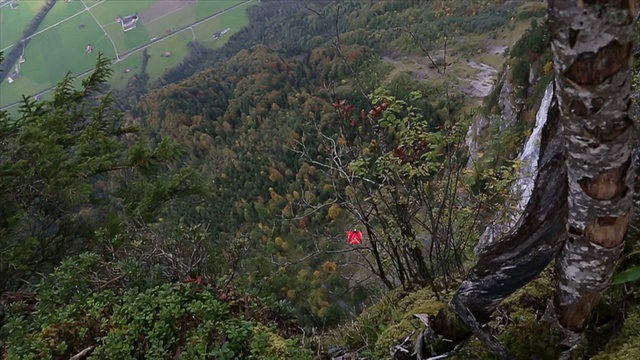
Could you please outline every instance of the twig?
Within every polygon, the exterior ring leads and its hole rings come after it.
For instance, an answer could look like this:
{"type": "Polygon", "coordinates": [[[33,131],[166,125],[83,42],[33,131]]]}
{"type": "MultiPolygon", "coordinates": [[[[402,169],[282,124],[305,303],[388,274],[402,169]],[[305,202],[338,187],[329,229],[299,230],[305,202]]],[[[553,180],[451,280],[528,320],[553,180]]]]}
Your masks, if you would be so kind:
{"type": "Polygon", "coordinates": [[[70,358],[69,360],[79,360],[85,358],[88,354],[90,352],[97,346],[95,344],[86,348],[70,358]]]}
{"type": "Polygon", "coordinates": [[[406,337],[400,345],[395,345],[391,347],[390,352],[392,359],[395,359],[397,354],[400,352],[409,353],[409,350],[405,349],[403,346],[409,342],[411,337],[415,333],[415,329],[406,337]]]}

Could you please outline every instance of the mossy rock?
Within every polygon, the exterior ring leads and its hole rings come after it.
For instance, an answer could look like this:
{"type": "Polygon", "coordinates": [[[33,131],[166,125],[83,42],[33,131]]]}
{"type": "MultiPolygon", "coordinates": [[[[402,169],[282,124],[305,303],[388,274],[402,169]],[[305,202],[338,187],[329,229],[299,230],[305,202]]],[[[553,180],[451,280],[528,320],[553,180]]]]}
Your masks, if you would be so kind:
{"type": "Polygon", "coordinates": [[[413,343],[425,325],[418,319],[414,317],[414,314],[425,314],[436,315],[445,304],[438,300],[430,289],[426,288],[409,294],[400,300],[395,308],[399,317],[395,324],[391,325],[380,334],[375,344],[375,359],[384,359],[390,357],[390,347],[394,345],[399,345],[405,338],[411,334],[411,343],[413,343]]]}
{"type": "MultiPolygon", "coordinates": [[[[406,337],[412,333],[411,339],[411,343],[413,343],[418,335],[420,330],[421,323],[417,318],[416,321],[404,320],[387,328],[380,336],[375,345],[375,359],[386,359],[390,358],[390,348],[394,345],[400,345],[406,337]]],[[[407,355],[406,359],[410,358],[407,355]]]]}
{"type": "Polygon", "coordinates": [[[368,344],[373,344],[377,341],[378,335],[386,329],[389,324],[393,323],[397,313],[395,309],[399,299],[403,296],[402,292],[397,289],[386,294],[385,297],[374,305],[369,307],[363,311],[352,325],[342,329],[342,331],[334,336],[341,343],[351,349],[359,349],[364,347],[368,344]]]}
{"type": "MultiPolygon", "coordinates": [[[[499,340],[516,359],[529,359],[533,356],[538,359],[558,359],[558,347],[553,345],[561,339],[560,335],[550,329],[550,326],[540,319],[545,308],[547,299],[551,298],[553,290],[553,272],[550,266],[531,282],[507,298],[499,307],[489,325],[495,332],[499,340]]],[[[452,359],[495,359],[482,342],[473,337],[460,353],[456,354],[452,359]]]]}
{"type": "Polygon", "coordinates": [[[363,311],[351,325],[340,328],[324,338],[322,342],[324,348],[340,345],[352,350],[358,350],[360,355],[369,358],[382,359],[389,358],[389,346],[400,343],[412,330],[417,329],[414,338],[424,326],[413,314],[426,313],[434,316],[442,307],[444,302],[438,301],[430,288],[424,288],[413,292],[409,292],[398,289],[389,292],[377,303],[363,311]],[[400,339],[395,339],[396,335],[400,339]]]}
{"type": "Polygon", "coordinates": [[[560,330],[554,328],[546,321],[537,319],[536,314],[528,309],[522,309],[510,315],[514,322],[498,337],[512,355],[518,359],[526,359],[534,356],[538,359],[558,359],[561,354],[561,349],[557,345],[563,340],[563,335],[560,330]]]}

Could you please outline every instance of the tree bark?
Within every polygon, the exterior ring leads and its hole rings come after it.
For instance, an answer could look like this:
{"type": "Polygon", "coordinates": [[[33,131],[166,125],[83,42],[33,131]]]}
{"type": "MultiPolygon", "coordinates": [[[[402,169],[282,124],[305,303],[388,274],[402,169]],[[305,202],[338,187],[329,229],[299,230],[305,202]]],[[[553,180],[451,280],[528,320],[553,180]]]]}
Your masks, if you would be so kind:
{"type": "MultiPolygon", "coordinates": [[[[479,331],[478,323],[486,323],[499,303],[539,274],[558,253],[555,310],[559,323],[570,335],[582,331],[592,311],[610,282],[615,266],[623,248],[631,214],[633,190],[632,122],[628,115],[631,104],[630,96],[631,28],[635,12],[634,0],[549,0],[549,24],[553,51],[558,115],[547,124],[543,141],[547,140],[533,194],[516,229],[483,251],[476,265],[455,294],[452,304],[438,313],[433,322],[434,332],[452,340],[437,351],[446,351],[472,334],[472,330],[479,331]],[[560,121],[558,133],[553,124],[560,121]]],[[[575,342],[580,338],[572,335],[571,340],[575,342]]],[[[502,351],[498,343],[497,354],[502,351]]],[[[497,345],[489,339],[490,345],[497,345]]]]}
{"type": "Polygon", "coordinates": [[[562,136],[565,140],[567,155],[568,189],[568,238],[558,258],[556,288],[554,303],[559,324],[566,329],[577,333],[583,330],[590,315],[611,280],[617,260],[622,252],[631,214],[633,187],[632,152],[633,148],[632,127],[633,123],[628,114],[631,105],[630,90],[630,70],[632,45],[631,36],[635,10],[633,0],[549,0],[549,26],[554,57],[554,68],[562,136]]]}
{"type": "Polygon", "coordinates": [[[467,308],[473,316],[472,321],[485,324],[500,302],[536,277],[558,254],[566,237],[567,197],[567,180],[563,140],[557,133],[557,111],[552,105],[542,138],[539,171],[531,198],[514,230],[495,242],[483,249],[476,264],[454,295],[453,306],[446,307],[438,313],[433,322],[434,332],[452,341],[443,343],[438,353],[449,350],[472,334],[471,329],[475,327],[468,323],[469,316],[460,317],[458,308],[467,308]]]}

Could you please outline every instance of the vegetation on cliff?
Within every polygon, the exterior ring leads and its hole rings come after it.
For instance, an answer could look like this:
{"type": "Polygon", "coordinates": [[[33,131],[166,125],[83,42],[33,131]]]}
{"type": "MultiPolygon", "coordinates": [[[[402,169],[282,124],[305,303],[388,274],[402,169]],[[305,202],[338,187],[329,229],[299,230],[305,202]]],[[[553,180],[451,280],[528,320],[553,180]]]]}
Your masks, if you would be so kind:
{"type": "MultiPolygon", "coordinates": [[[[251,24],[218,50],[206,50],[193,42],[189,59],[150,85],[144,73],[135,76],[124,91],[108,92],[100,85],[110,73],[104,60],[80,90],[73,90],[70,78],[61,84],[53,101],[26,100],[17,118],[2,113],[0,123],[0,197],[1,345],[7,358],[140,358],[301,359],[325,356],[334,347],[371,359],[412,357],[403,350],[423,335],[425,319],[448,309],[454,292],[477,258],[472,249],[484,228],[509,201],[518,163],[514,159],[532,127],[543,90],[554,75],[544,10],[538,2],[465,0],[457,2],[435,1],[263,2],[249,9],[251,24]],[[470,77],[468,60],[495,44],[495,40],[526,28],[523,38],[512,46],[493,91],[479,110],[467,111],[475,102],[464,96],[461,76],[470,77]],[[481,116],[490,120],[475,141],[481,142],[478,166],[468,168],[467,128],[481,116]],[[344,230],[364,230],[364,244],[347,245],[344,230]],[[508,127],[497,119],[509,105],[514,121],[508,127]],[[416,62],[408,66],[402,57],[416,62]]],[[[487,328],[516,358],[556,359],[561,351],[555,329],[537,326],[553,294],[551,268],[499,305],[487,328]]],[[[604,358],[636,352],[636,308],[631,287],[613,287],[588,326],[590,344],[585,352],[604,358]],[[630,318],[618,333],[626,312],[630,318]]],[[[479,340],[471,340],[456,358],[491,358],[492,354],[479,340]]],[[[630,256],[623,266],[635,265],[630,256]]]]}

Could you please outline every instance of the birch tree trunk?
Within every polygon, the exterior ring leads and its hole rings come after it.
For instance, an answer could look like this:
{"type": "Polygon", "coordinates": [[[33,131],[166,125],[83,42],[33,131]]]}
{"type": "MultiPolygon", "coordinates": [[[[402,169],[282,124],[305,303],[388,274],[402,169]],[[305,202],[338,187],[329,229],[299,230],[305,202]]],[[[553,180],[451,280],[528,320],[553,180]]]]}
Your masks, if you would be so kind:
{"type": "Polygon", "coordinates": [[[631,36],[635,11],[634,0],[549,0],[549,26],[554,57],[554,68],[562,136],[565,140],[567,155],[568,191],[568,236],[557,262],[557,275],[554,305],[559,324],[570,332],[578,333],[583,330],[593,309],[600,300],[605,289],[610,283],[616,263],[622,252],[632,210],[633,180],[632,160],[633,140],[632,121],[628,115],[631,106],[630,89],[631,84],[630,73],[632,43],[631,36]]]}

